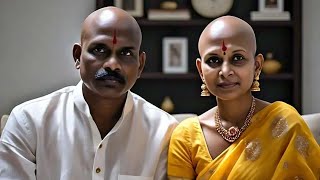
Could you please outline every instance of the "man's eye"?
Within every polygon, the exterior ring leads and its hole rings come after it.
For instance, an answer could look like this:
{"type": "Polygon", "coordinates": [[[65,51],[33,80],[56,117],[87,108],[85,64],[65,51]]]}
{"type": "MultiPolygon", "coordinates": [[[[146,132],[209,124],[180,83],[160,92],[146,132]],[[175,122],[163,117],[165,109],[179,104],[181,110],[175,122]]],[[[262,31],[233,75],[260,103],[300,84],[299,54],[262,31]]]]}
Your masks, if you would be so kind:
{"type": "Polygon", "coordinates": [[[93,52],[96,54],[101,54],[106,53],[106,49],[102,47],[97,47],[93,49],[93,52]]]}
{"type": "Polygon", "coordinates": [[[123,50],[123,52],[122,50],[120,54],[124,56],[133,56],[133,55],[132,51],[128,50],[123,50]]]}

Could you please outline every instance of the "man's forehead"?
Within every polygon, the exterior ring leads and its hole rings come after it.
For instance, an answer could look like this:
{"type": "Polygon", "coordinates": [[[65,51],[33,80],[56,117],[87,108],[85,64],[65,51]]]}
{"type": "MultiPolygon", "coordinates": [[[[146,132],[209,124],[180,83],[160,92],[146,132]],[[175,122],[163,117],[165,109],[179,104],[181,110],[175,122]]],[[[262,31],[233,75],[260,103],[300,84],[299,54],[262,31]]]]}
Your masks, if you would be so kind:
{"type": "Polygon", "coordinates": [[[124,26],[120,26],[116,24],[118,23],[102,23],[104,24],[92,23],[88,28],[84,28],[83,40],[88,39],[94,38],[97,36],[108,36],[113,38],[115,37],[119,38],[124,37],[132,40],[138,38],[138,35],[134,33],[135,31],[131,28],[124,26]]]}
{"type": "Polygon", "coordinates": [[[96,17],[97,15],[96,20],[102,22],[107,22],[114,21],[118,18],[117,17],[114,12],[108,10],[104,10],[106,11],[103,11],[100,13],[96,15],[96,17]]]}

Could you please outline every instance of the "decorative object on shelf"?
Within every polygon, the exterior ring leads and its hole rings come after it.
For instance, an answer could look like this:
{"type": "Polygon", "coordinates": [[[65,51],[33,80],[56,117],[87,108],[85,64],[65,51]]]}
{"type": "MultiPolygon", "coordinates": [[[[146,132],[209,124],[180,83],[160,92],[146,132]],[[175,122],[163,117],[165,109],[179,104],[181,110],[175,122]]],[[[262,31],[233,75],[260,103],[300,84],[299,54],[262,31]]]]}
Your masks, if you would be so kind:
{"type": "Polygon", "coordinates": [[[174,106],[173,102],[169,96],[165,96],[164,99],[161,104],[161,109],[162,109],[167,112],[169,113],[173,112],[174,108],[174,106]]]}
{"type": "Polygon", "coordinates": [[[176,10],[178,6],[177,2],[173,1],[163,1],[165,2],[161,2],[160,7],[161,9],[166,10],[176,10]]]}
{"type": "Polygon", "coordinates": [[[233,4],[233,0],[191,0],[192,5],[195,11],[202,16],[208,18],[212,18],[220,16],[225,14],[229,12],[233,4]]]}
{"type": "Polygon", "coordinates": [[[179,8],[177,2],[172,0],[168,0],[160,3],[160,9],[149,9],[148,12],[148,19],[151,20],[190,20],[191,18],[190,12],[188,9],[184,8],[179,8]]]}
{"type": "Polygon", "coordinates": [[[164,37],[163,40],[162,44],[163,48],[163,72],[166,73],[187,73],[188,71],[188,49],[187,51],[188,42],[187,38],[183,37],[164,37]]]}
{"type": "Polygon", "coordinates": [[[273,53],[269,52],[266,55],[266,57],[263,67],[262,71],[266,74],[275,74],[279,72],[281,68],[282,65],[281,64],[279,61],[273,58],[273,53]]]}
{"type": "Polygon", "coordinates": [[[115,6],[127,11],[130,14],[135,17],[142,17],[143,15],[143,0],[114,0],[114,4],[115,6]]]}
{"type": "Polygon", "coordinates": [[[251,20],[256,21],[286,21],[290,20],[290,12],[286,11],[282,11],[284,10],[284,0],[259,0],[259,11],[255,11],[251,12],[251,20]]]}

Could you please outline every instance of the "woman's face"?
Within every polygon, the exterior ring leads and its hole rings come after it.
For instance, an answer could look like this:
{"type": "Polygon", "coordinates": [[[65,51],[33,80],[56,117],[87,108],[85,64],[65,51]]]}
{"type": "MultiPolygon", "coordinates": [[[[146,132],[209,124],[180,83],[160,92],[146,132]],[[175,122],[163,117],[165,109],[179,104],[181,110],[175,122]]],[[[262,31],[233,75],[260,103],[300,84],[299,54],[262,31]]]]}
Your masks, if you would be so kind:
{"type": "Polygon", "coordinates": [[[263,58],[262,55],[254,56],[254,52],[249,44],[248,46],[246,40],[236,36],[216,39],[209,36],[205,41],[206,41],[205,45],[201,45],[202,49],[198,51],[200,52],[201,59],[197,59],[196,64],[200,75],[207,86],[208,90],[219,99],[228,100],[234,99],[248,93],[251,93],[251,87],[255,76],[260,73],[261,66],[261,62],[260,58],[263,58]]]}

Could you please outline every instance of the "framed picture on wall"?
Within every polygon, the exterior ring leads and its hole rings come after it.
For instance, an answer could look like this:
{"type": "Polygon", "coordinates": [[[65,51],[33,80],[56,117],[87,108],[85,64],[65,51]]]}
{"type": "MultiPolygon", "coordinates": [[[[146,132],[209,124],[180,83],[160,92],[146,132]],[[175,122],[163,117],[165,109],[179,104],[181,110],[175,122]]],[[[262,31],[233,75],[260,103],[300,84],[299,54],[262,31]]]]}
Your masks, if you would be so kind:
{"type": "Polygon", "coordinates": [[[188,46],[188,42],[187,38],[183,37],[164,37],[163,40],[162,44],[163,48],[163,72],[166,73],[187,73],[188,71],[188,49],[187,51],[188,46]]]}
{"type": "Polygon", "coordinates": [[[130,14],[135,17],[142,17],[143,15],[143,0],[114,0],[114,4],[115,6],[127,11],[130,14]]]}
{"type": "Polygon", "coordinates": [[[284,0],[259,0],[259,11],[262,12],[283,12],[284,8],[284,0]]]}

